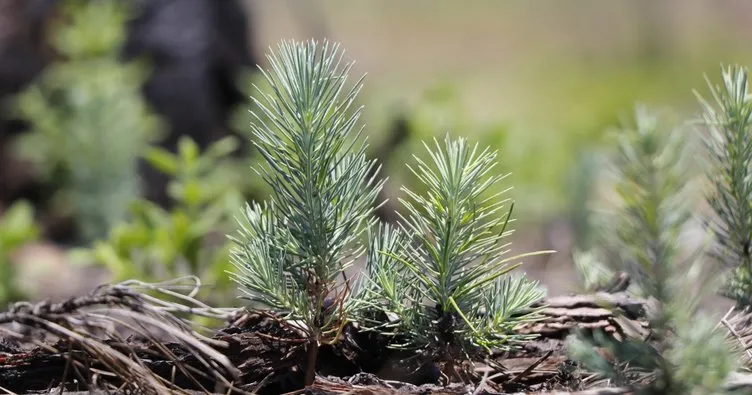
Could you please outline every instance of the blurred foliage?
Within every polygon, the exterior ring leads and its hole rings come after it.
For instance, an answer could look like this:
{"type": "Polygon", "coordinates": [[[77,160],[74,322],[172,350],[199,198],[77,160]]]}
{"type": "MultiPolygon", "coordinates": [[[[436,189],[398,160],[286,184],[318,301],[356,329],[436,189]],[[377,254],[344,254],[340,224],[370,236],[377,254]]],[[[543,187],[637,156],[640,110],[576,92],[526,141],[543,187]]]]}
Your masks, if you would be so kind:
{"type": "Polygon", "coordinates": [[[167,210],[145,200],[137,200],[131,206],[131,219],[117,224],[113,227],[107,240],[95,242],[91,249],[78,250],[75,254],[76,260],[82,262],[94,261],[109,268],[113,274],[115,282],[135,278],[150,282],[166,281],[180,276],[195,275],[211,287],[210,299],[219,302],[227,301],[233,295],[231,283],[225,271],[229,269],[229,244],[223,235],[231,229],[233,224],[232,217],[245,199],[238,188],[241,183],[237,176],[238,172],[231,173],[227,164],[231,153],[238,148],[238,140],[231,136],[215,142],[202,153],[194,141],[187,137],[181,138],[177,155],[156,147],[149,148],[145,154],[147,161],[157,169],[171,177],[168,192],[175,206],[167,210]]]}
{"type": "Polygon", "coordinates": [[[706,215],[704,220],[707,230],[713,234],[715,243],[712,255],[729,268],[733,270],[724,293],[737,301],[738,306],[752,306],[752,254],[749,247],[752,242],[752,169],[749,165],[752,161],[752,105],[748,84],[748,70],[739,65],[722,69],[722,84],[709,86],[711,100],[699,97],[703,108],[702,120],[707,132],[703,142],[708,157],[707,178],[712,187],[706,197],[707,202],[712,210],[712,214],[706,215]]]}
{"type": "Polygon", "coordinates": [[[406,81],[402,84],[392,83],[384,88],[378,88],[366,96],[366,117],[374,148],[379,148],[378,140],[383,139],[389,127],[386,123],[397,113],[405,116],[410,126],[411,135],[408,143],[389,152],[386,172],[391,179],[386,189],[398,194],[389,184],[400,185],[405,178],[409,187],[420,187],[401,169],[421,140],[449,132],[479,140],[500,152],[500,163],[504,171],[512,172],[509,181],[515,185],[512,195],[517,202],[524,199],[526,204],[518,207],[518,215],[534,220],[570,213],[579,200],[572,200],[573,175],[583,158],[611,145],[603,133],[610,128],[618,126],[621,115],[629,112],[634,103],[672,105],[681,115],[696,108],[691,87],[702,86],[702,71],[716,67],[719,60],[730,59],[731,48],[723,49],[701,41],[696,54],[675,53],[657,58],[622,48],[617,48],[585,56],[574,53],[520,53],[520,59],[502,71],[469,61],[462,69],[445,74],[439,83],[434,82],[440,66],[426,70],[425,74],[397,75],[406,81]],[[420,97],[410,101],[404,98],[412,96],[405,86],[417,89],[428,86],[420,97]]]}
{"type": "Polygon", "coordinates": [[[692,187],[691,154],[689,141],[683,129],[672,127],[658,114],[641,107],[636,112],[635,121],[623,127],[616,136],[616,149],[609,164],[615,206],[597,216],[596,252],[601,261],[586,253],[576,255],[588,262],[577,267],[586,270],[588,286],[605,278],[603,269],[626,272],[640,295],[647,299],[647,317],[651,333],[648,339],[636,333],[623,340],[617,340],[598,332],[589,337],[583,333],[569,339],[570,354],[588,369],[621,386],[630,386],[637,394],[721,394],[727,374],[736,368],[737,358],[726,343],[724,330],[717,330],[715,321],[699,312],[700,300],[716,291],[719,277],[701,256],[694,245],[686,246],[682,235],[692,223],[693,203],[688,194],[692,187]]]}
{"type": "Polygon", "coordinates": [[[124,37],[124,24],[128,14],[127,3],[115,0],[101,1],[79,1],[69,0],[61,3],[61,22],[53,26],[51,35],[55,48],[62,59],[51,64],[31,87],[21,93],[15,104],[19,115],[31,123],[31,132],[20,136],[17,149],[25,157],[31,159],[46,181],[54,185],[59,192],[53,200],[56,208],[67,207],[78,225],[78,241],[85,242],[102,237],[114,225],[125,218],[128,206],[139,194],[138,160],[140,154],[157,135],[160,122],[150,113],[138,90],[146,76],[146,69],[138,63],[123,64],[116,58],[124,37]]]}
{"type": "Polygon", "coordinates": [[[599,76],[597,81],[576,78],[566,82],[556,82],[557,92],[566,92],[566,99],[555,95],[541,100],[541,107],[552,107],[543,114],[530,115],[531,121],[517,122],[511,118],[505,119],[495,118],[489,121],[480,121],[471,114],[471,109],[462,98],[459,87],[447,82],[433,86],[426,90],[417,103],[401,110],[407,121],[409,136],[403,144],[390,150],[386,160],[386,171],[395,185],[404,184],[412,188],[419,188],[419,184],[406,172],[402,171],[403,165],[424,140],[446,132],[461,136],[467,136],[500,151],[500,170],[511,173],[510,182],[515,185],[514,200],[524,199],[526,204],[518,207],[518,214],[530,218],[542,218],[563,213],[582,216],[582,194],[587,194],[592,178],[598,176],[593,171],[599,160],[597,151],[609,143],[604,138],[604,131],[618,123],[620,114],[632,106],[635,98],[651,94],[646,87],[654,86],[653,81],[641,73],[623,69],[599,76]],[[561,122],[554,127],[544,125],[555,120],[561,122]],[[564,114],[557,112],[555,108],[566,109],[564,114]],[[615,82],[620,86],[613,88],[615,82]],[[577,85],[576,91],[571,87],[577,85]]]}
{"type": "MultiPolygon", "coordinates": [[[[446,132],[454,137],[469,136],[480,145],[494,148],[506,147],[507,125],[502,123],[480,124],[474,122],[461,102],[454,86],[450,84],[438,84],[423,92],[421,99],[417,105],[405,107],[391,117],[392,125],[384,125],[388,128],[404,127],[406,136],[394,136],[389,133],[400,133],[393,130],[385,130],[378,136],[371,136],[375,141],[374,147],[381,152],[374,152],[370,154],[381,157],[390,185],[403,185],[419,194],[426,192],[425,187],[413,173],[404,171],[404,165],[412,160],[413,153],[424,151],[424,141],[430,141],[436,136],[446,132]],[[399,139],[397,146],[390,146],[389,139],[399,139]],[[398,122],[405,122],[402,126],[394,125],[398,122]]],[[[500,153],[500,171],[506,172],[512,165],[504,154],[500,153]]],[[[490,194],[502,192],[501,186],[487,192],[490,194]]]]}
{"type": "Polygon", "coordinates": [[[528,121],[516,128],[509,139],[515,142],[508,160],[513,162],[516,176],[513,180],[519,187],[515,195],[518,199],[523,196],[536,196],[529,209],[539,216],[546,216],[569,212],[575,216],[582,215],[580,204],[583,191],[573,190],[579,187],[589,188],[587,178],[598,174],[589,174],[598,163],[598,150],[613,148],[613,142],[607,138],[607,131],[620,125],[622,115],[628,113],[636,101],[654,106],[659,103],[677,105],[679,111],[691,94],[691,88],[700,78],[701,72],[694,74],[677,66],[677,58],[666,62],[636,57],[638,58],[581,62],[576,60],[559,59],[560,68],[556,74],[542,73],[539,67],[532,68],[529,73],[537,77],[523,76],[524,80],[537,79],[530,89],[544,89],[536,98],[534,105],[522,112],[528,121]]]}
{"type": "MultiPolygon", "coordinates": [[[[232,163],[238,174],[248,174],[247,168],[258,169],[263,163],[262,159],[253,145],[254,136],[249,132],[250,126],[255,120],[253,113],[264,121],[267,117],[262,113],[250,99],[250,97],[260,93],[272,93],[268,83],[257,70],[246,70],[237,77],[237,85],[249,99],[247,103],[237,106],[230,114],[228,125],[232,132],[244,138],[248,143],[247,151],[232,163]]],[[[243,183],[239,185],[248,201],[263,201],[268,197],[272,189],[261,177],[257,177],[252,172],[254,176],[242,178],[243,183]]]]}
{"type": "Polygon", "coordinates": [[[569,216],[574,237],[573,246],[574,250],[586,251],[593,247],[594,231],[592,224],[593,209],[591,205],[591,198],[595,193],[604,163],[603,155],[596,149],[582,150],[576,163],[569,171],[568,183],[566,185],[566,196],[570,205],[569,216]]]}
{"type": "Polygon", "coordinates": [[[51,38],[54,47],[61,55],[71,59],[102,58],[113,58],[117,56],[126,34],[124,25],[130,16],[130,9],[127,2],[112,0],[95,1],[85,0],[63,0],[61,6],[62,26],[54,26],[51,38]]]}
{"type": "Polygon", "coordinates": [[[16,271],[11,260],[11,254],[19,247],[38,238],[40,232],[34,221],[34,209],[27,201],[18,201],[8,208],[0,217],[0,307],[4,308],[6,304],[20,300],[24,297],[23,293],[17,288],[16,271]]]}

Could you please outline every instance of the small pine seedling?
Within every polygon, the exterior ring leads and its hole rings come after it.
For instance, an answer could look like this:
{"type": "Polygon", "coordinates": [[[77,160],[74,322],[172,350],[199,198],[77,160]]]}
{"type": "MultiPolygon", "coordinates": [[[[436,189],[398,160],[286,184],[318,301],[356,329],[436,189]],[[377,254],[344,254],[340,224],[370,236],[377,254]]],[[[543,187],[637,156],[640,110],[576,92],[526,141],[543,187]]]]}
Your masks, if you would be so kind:
{"type": "Polygon", "coordinates": [[[272,189],[269,203],[247,205],[243,213],[240,232],[235,238],[231,258],[236,269],[232,276],[248,299],[285,314],[290,323],[296,323],[306,335],[308,351],[306,384],[311,384],[315,376],[315,363],[320,345],[337,342],[355,304],[346,301],[352,287],[344,272],[366,249],[361,237],[372,223],[376,198],[384,183],[375,179],[378,169],[373,161],[367,160],[361,130],[356,128],[361,108],[353,110],[356,97],[362,86],[362,78],[347,92],[344,87],[352,62],[342,66],[343,54],[337,45],[326,42],[320,45],[313,41],[302,43],[285,41],[279,45],[278,53],[267,56],[271,70],[261,70],[271,89],[269,94],[257,88],[259,98],[253,100],[260,112],[252,125],[255,143],[266,165],[257,172],[272,189]]]}
{"type": "Polygon", "coordinates": [[[588,369],[620,385],[630,386],[639,394],[708,394],[721,392],[726,375],[734,369],[736,362],[723,333],[716,330],[712,320],[697,313],[699,299],[714,291],[714,278],[695,253],[686,258],[680,248],[682,244],[681,236],[692,218],[686,191],[689,181],[686,135],[678,128],[667,130],[656,115],[638,107],[635,127],[625,127],[619,135],[618,151],[611,168],[615,181],[616,208],[601,217],[598,245],[614,252],[604,260],[614,270],[625,270],[642,293],[655,303],[648,313],[652,336],[649,340],[634,338],[617,341],[598,332],[590,339],[583,335],[570,338],[570,354],[588,369]]]}
{"type": "Polygon", "coordinates": [[[418,166],[409,168],[427,190],[425,197],[403,188],[407,198],[401,200],[407,215],[400,214],[399,228],[381,227],[373,238],[367,263],[368,280],[362,291],[371,308],[364,308],[361,320],[365,327],[382,332],[393,339],[392,347],[410,349],[437,361],[446,363],[443,373],[459,377],[453,361],[462,358],[470,359],[480,351],[510,346],[529,337],[514,334],[512,330],[518,325],[535,320],[538,311],[530,306],[544,298],[544,292],[538,285],[522,276],[514,276],[507,274],[520,265],[514,261],[530,255],[545,253],[549,251],[507,257],[509,244],[503,241],[512,233],[507,228],[512,210],[504,212],[509,202],[495,194],[488,196],[487,192],[507,176],[495,172],[496,152],[469,146],[464,138],[453,140],[447,137],[443,145],[436,141],[433,149],[425,146],[431,161],[416,158],[418,166]]]}
{"type": "Polygon", "coordinates": [[[717,259],[733,270],[724,294],[736,300],[740,306],[748,306],[752,304],[752,169],[752,104],[748,88],[748,70],[735,65],[722,71],[722,86],[715,86],[708,82],[715,104],[711,103],[698,96],[704,110],[702,120],[708,132],[703,139],[709,161],[707,175],[713,187],[706,198],[714,214],[705,219],[706,227],[714,234],[716,243],[711,252],[717,259]]]}

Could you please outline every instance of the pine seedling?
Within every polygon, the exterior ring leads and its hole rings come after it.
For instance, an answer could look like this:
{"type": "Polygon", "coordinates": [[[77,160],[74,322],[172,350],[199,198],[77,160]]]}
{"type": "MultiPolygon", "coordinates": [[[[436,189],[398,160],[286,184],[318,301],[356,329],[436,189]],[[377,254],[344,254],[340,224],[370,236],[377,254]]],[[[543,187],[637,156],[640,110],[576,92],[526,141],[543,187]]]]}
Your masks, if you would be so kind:
{"type": "Polygon", "coordinates": [[[364,326],[385,333],[393,339],[392,347],[413,349],[437,362],[445,362],[444,373],[457,375],[454,360],[477,357],[479,352],[508,347],[529,337],[512,333],[515,326],[536,320],[537,310],[530,307],[543,298],[545,292],[534,282],[508,273],[520,265],[516,261],[531,254],[507,256],[509,244],[504,241],[512,233],[507,228],[512,213],[508,199],[499,199],[499,194],[486,193],[507,176],[494,171],[496,152],[471,146],[462,138],[453,140],[448,137],[442,145],[436,140],[433,149],[425,145],[430,162],[416,157],[417,166],[409,168],[427,190],[423,197],[403,187],[407,198],[400,200],[406,210],[406,215],[400,214],[400,228],[383,228],[373,240],[367,266],[370,289],[366,286],[371,308],[365,311],[381,310],[387,318],[386,322],[374,322],[364,319],[364,326]]]}
{"type": "Polygon", "coordinates": [[[735,299],[739,305],[748,306],[752,303],[752,167],[752,103],[748,89],[748,70],[735,65],[722,71],[722,85],[715,86],[708,82],[714,104],[697,95],[704,110],[702,120],[707,130],[703,140],[708,156],[707,176],[713,188],[706,198],[714,214],[705,218],[705,224],[715,237],[715,246],[710,252],[727,267],[733,270],[725,291],[726,295],[735,299]]]}
{"type": "Polygon", "coordinates": [[[304,332],[308,351],[306,383],[311,385],[315,376],[315,363],[320,345],[337,342],[355,304],[346,301],[352,287],[344,272],[365,250],[364,233],[372,223],[374,204],[383,183],[375,180],[375,162],[366,159],[361,129],[356,129],[361,108],[353,109],[356,97],[362,86],[362,79],[347,91],[345,85],[352,63],[343,64],[343,55],[337,44],[285,41],[279,45],[278,53],[267,56],[271,70],[261,70],[270,87],[269,94],[257,88],[258,97],[253,99],[259,111],[252,126],[256,145],[266,165],[257,171],[271,189],[270,202],[248,204],[242,214],[240,233],[233,238],[235,244],[231,257],[236,271],[231,275],[249,300],[285,314],[284,318],[304,332]]]}
{"type": "Polygon", "coordinates": [[[626,271],[639,289],[652,303],[648,316],[651,332],[651,339],[631,338],[619,341],[598,332],[591,338],[573,337],[570,344],[570,353],[587,368],[620,385],[630,386],[636,393],[655,394],[703,394],[720,393],[726,376],[737,364],[722,332],[715,330],[715,322],[697,313],[699,300],[713,291],[715,277],[697,256],[680,250],[682,235],[692,219],[687,189],[690,182],[686,137],[682,130],[665,127],[658,116],[638,107],[635,127],[624,127],[618,137],[618,149],[610,168],[614,177],[615,208],[601,217],[598,244],[613,252],[604,261],[614,269],[626,271]]]}

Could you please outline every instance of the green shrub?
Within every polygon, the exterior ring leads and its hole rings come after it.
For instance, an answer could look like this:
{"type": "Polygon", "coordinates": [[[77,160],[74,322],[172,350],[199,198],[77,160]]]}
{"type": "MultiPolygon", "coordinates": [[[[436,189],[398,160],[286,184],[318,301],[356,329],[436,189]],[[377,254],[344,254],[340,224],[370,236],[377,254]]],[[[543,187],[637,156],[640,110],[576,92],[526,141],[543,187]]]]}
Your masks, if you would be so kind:
{"type": "Polygon", "coordinates": [[[105,266],[112,272],[115,282],[136,278],[151,282],[156,282],[188,275],[198,276],[203,283],[210,286],[210,298],[216,302],[228,302],[233,295],[231,284],[225,273],[230,267],[229,256],[230,243],[224,238],[218,237],[213,241],[209,238],[214,233],[221,234],[230,228],[233,214],[242,201],[242,196],[237,188],[238,181],[224,172],[230,153],[237,149],[238,143],[234,137],[228,137],[213,143],[202,154],[196,144],[188,137],[183,137],[179,142],[178,152],[174,154],[161,148],[152,147],[145,151],[146,160],[155,168],[170,176],[168,192],[173,201],[172,207],[168,210],[146,200],[137,200],[131,205],[130,218],[115,225],[111,230],[107,239],[95,242],[91,249],[77,251],[77,260],[84,262],[92,261],[105,266]]]}
{"type": "Polygon", "coordinates": [[[15,105],[20,115],[31,123],[31,133],[24,134],[19,141],[19,152],[33,161],[43,177],[60,190],[56,207],[70,210],[79,228],[79,240],[85,242],[104,237],[110,228],[125,218],[129,204],[139,196],[138,158],[149,142],[156,137],[157,121],[150,113],[142,99],[139,89],[146,75],[143,66],[135,63],[121,64],[117,57],[124,35],[124,23],[129,14],[124,1],[110,0],[92,2],[68,0],[62,3],[62,23],[52,30],[54,47],[64,59],[49,66],[34,84],[18,97],[15,105]]]}

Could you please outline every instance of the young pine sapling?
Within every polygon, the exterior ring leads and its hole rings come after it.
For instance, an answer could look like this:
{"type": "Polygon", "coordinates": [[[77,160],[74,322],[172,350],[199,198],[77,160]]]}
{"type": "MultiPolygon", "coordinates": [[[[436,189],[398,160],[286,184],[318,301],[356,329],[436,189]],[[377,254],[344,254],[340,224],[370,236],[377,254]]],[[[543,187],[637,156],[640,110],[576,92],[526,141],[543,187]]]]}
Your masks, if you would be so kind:
{"type": "Polygon", "coordinates": [[[733,270],[725,291],[726,295],[736,300],[740,306],[749,306],[752,302],[752,169],[752,104],[748,88],[748,71],[744,68],[737,66],[722,70],[722,86],[715,86],[708,82],[715,103],[711,104],[698,95],[704,110],[702,120],[708,132],[702,137],[709,161],[707,175],[713,188],[706,198],[714,213],[705,219],[705,225],[713,233],[716,242],[711,252],[721,262],[733,270]]]}
{"type": "Polygon", "coordinates": [[[690,184],[686,137],[682,130],[666,128],[657,116],[640,107],[636,114],[636,126],[624,128],[618,136],[618,150],[611,167],[614,178],[615,208],[599,217],[598,251],[606,250],[612,252],[599,257],[615,271],[625,270],[639,291],[651,301],[648,317],[651,334],[649,338],[634,336],[620,341],[596,331],[590,339],[583,335],[571,338],[570,354],[587,368],[618,385],[629,386],[639,394],[708,394],[721,392],[727,374],[734,369],[736,362],[723,333],[716,330],[716,322],[697,313],[700,299],[714,291],[715,278],[696,253],[688,254],[679,247],[687,244],[681,239],[692,219],[687,189],[690,184]]]}
{"type": "Polygon", "coordinates": [[[353,63],[343,64],[343,55],[336,44],[311,42],[282,42],[277,53],[267,56],[271,70],[261,70],[271,88],[268,94],[260,89],[254,102],[259,111],[252,126],[255,144],[266,164],[258,172],[271,189],[270,202],[249,204],[243,212],[240,231],[233,239],[235,244],[231,257],[236,271],[231,275],[249,299],[285,314],[285,318],[305,333],[308,352],[306,384],[311,384],[315,376],[315,365],[320,345],[337,342],[344,326],[350,318],[354,304],[346,300],[351,288],[344,272],[365,249],[362,236],[372,223],[376,200],[383,183],[374,179],[378,169],[373,161],[366,159],[364,140],[357,125],[361,109],[353,109],[356,97],[362,86],[362,79],[346,91],[347,75],[353,63]]]}
{"type": "Polygon", "coordinates": [[[401,220],[398,228],[382,227],[373,238],[367,263],[368,278],[362,290],[366,303],[361,320],[365,327],[382,332],[393,339],[392,346],[411,349],[432,360],[445,363],[444,370],[446,375],[460,376],[453,363],[459,359],[472,359],[481,351],[512,346],[528,336],[514,334],[512,330],[518,325],[536,320],[537,310],[530,307],[543,298],[544,292],[538,285],[522,276],[513,276],[508,273],[519,266],[515,261],[529,255],[545,253],[549,251],[507,257],[509,244],[504,242],[511,232],[507,229],[512,207],[505,213],[509,201],[488,192],[506,176],[495,171],[496,152],[469,146],[464,138],[453,140],[447,137],[443,145],[436,142],[434,150],[425,145],[431,161],[416,158],[417,166],[410,169],[427,190],[423,197],[403,187],[407,199],[401,200],[407,215],[398,214],[401,220]],[[381,311],[386,318],[379,320],[373,311],[381,311]]]}

